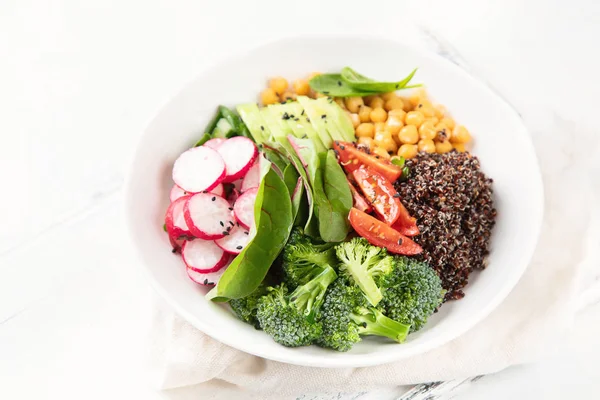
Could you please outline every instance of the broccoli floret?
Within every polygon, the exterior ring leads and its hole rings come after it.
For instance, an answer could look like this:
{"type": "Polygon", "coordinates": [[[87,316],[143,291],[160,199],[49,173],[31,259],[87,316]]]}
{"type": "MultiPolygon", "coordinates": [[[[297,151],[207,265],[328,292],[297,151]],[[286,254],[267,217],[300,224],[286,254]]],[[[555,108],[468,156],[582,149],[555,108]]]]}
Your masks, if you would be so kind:
{"type": "Polygon", "coordinates": [[[319,313],[327,288],[337,277],[333,268],[328,266],[318,275],[289,294],[285,284],[268,289],[268,294],[260,298],[256,315],[262,329],[273,338],[276,342],[289,347],[294,347],[308,345],[314,342],[322,333],[322,326],[318,319],[319,313]]]}
{"type": "Polygon", "coordinates": [[[441,304],[444,297],[445,291],[442,287],[440,279],[436,273],[427,263],[404,257],[394,257],[394,271],[382,280],[383,291],[383,298],[379,306],[384,314],[397,321],[411,325],[411,332],[417,331],[423,327],[429,318],[441,304]]]}
{"type": "Polygon", "coordinates": [[[371,305],[375,306],[382,300],[382,294],[379,285],[380,280],[391,272],[394,264],[393,257],[388,254],[386,249],[374,246],[368,243],[367,239],[361,238],[355,238],[348,242],[342,243],[336,246],[336,254],[341,263],[339,265],[340,274],[346,277],[361,289],[371,305]]]}
{"type": "Polygon", "coordinates": [[[257,329],[260,329],[260,325],[256,317],[259,299],[267,293],[267,286],[262,282],[257,289],[249,295],[243,298],[237,299],[231,299],[229,303],[232,309],[239,319],[252,325],[257,329]]]}
{"type": "Polygon", "coordinates": [[[362,335],[374,335],[386,337],[399,342],[404,341],[409,331],[410,326],[395,321],[385,316],[377,309],[369,305],[361,290],[357,287],[349,284],[345,279],[340,278],[328,289],[321,312],[323,332],[317,343],[322,346],[334,349],[338,351],[348,351],[356,343],[360,341],[362,335]]]}
{"type": "Polygon", "coordinates": [[[282,269],[285,283],[292,289],[298,286],[303,285],[322,272],[324,267],[328,265],[333,266],[337,262],[333,245],[328,243],[322,244],[315,243],[309,236],[305,235],[300,228],[296,228],[292,232],[289,239],[282,252],[282,269]]]}

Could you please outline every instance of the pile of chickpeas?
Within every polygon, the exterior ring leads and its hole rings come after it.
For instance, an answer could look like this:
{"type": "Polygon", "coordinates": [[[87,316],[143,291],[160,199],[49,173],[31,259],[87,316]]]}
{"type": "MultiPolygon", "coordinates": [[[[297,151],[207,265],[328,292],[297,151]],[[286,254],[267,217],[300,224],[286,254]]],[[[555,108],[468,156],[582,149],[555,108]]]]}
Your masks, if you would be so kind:
{"type": "MultiPolygon", "coordinates": [[[[471,135],[465,127],[457,124],[448,114],[444,106],[431,103],[424,88],[413,91],[409,97],[400,97],[394,92],[378,95],[362,97],[334,98],[337,104],[347,111],[352,121],[359,144],[368,147],[371,153],[386,159],[400,156],[410,160],[420,152],[444,154],[453,150],[464,152],[471,140],[471,135]]],[[[316,98],[325,96],[310,89],[308,80],[319,73],[314,73],[307,79],[301,79],[294,81],[291,88],[286,79],[279,77],[269,80],[269,86],[261,94],[262,103],[266,105],[295,99],[295,95],[304,95],[316,98]]]]}

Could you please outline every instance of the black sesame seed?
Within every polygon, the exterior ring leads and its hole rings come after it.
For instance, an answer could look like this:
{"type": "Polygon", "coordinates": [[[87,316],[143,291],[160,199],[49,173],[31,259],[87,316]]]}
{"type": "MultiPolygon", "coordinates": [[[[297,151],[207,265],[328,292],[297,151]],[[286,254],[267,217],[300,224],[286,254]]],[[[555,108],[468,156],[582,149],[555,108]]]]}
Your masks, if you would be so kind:
{"type": "Polygon", "coordinates": [[[171,250],[173,254],[177,253],[177,249],[175,248],[174,248],[171,250]]]}
{"type": "Polygon", "coordinates": [[[244,246],[237,246],[236,249],[241,250],[243,247],[244,246]]]}
{"type": "Polygon", "coordinates": [[[224,225],[223,221],[220,221],[220,224],[223,228],[224,226],[224,225]]]}
{"type": "Polygon", "coordinates": [[[305,113],[305,110],[302,110],[301,116],[302,114],[302,117],[305,113]]]}
{"type": "Polygon", "coordinates": [[[228,223],[232,226],[234,226],[234,223],[232,221],[228,221],[228,223]]]}
{"type": "Polygon", "coordinates": [[[322,119],[326,118],[326,114],[322,114],[321,117],[322,119]]]}
{"type": "Polygon", "coordinates": [[[209,284],[208,283],[208,279],[205,279],[204,282],[205,285],[209,284]]]}
{"type": "Polygon", "coordinates": [[[213,203],[216,199],[216,196],[213,196],[212,199],[213,203]]]}
{"type": "Polygon", "coordinates": [[[338,85],[338,86],[342,86],[342,82],[341,81],[337,81],[338,85]]]}
{"type": "Polygon", "coordinates": [[[229,233],[228,231],[223,231],[222,234],[226,236],[230,234],[229,233]]]}
{"type": "Polygon", "coordinates": [[[396,84],[395,87],[397,90],[399,88],[399,84],[396,84]]]}
{"type": "Polygon", "coordinates": [[[339,146],[341,150],[345,150],[345,146],[341,145],[339,146]]]}
{"type": "Polygon", "coordinates": [[[233,207],[231,207],[227,208],[231,211],[233,211],[233,207]]]}
{"type": "Polygon", "coordinates": [[[323,95],[324,94],[328,95],[330,93],[327,91],[323,91],[323,95]]]}
{"type": "Polygon", "coordinates": [[[261,125],[260,128],[263,132],[264,130],[264,126],[261,125]]]}
{"type": "Polygon", "coordinates": [[[395,193],[393,196],[393,198],[400,198],[400,194],[399,193],[395,193]]]}
{"type": "Polygon", "coordinates": [[[402,237],[401,239],[400,237],[398,240],[398,245],[402,245],[403,241],[402,237]]]}
{"type": "Polygon", "coordinates": [[[244,231],[244,234],[248,235],[250,233],[248,231],[244,231]]]}

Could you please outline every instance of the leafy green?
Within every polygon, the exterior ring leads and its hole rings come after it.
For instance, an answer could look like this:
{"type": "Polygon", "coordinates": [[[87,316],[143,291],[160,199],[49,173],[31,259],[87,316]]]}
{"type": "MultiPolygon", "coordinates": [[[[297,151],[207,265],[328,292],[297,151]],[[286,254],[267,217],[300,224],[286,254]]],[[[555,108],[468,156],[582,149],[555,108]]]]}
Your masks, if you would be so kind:
{"type": "MultiPolygon", "coordinates": [[[[396,82],[379,82],[360,74],[351,68],[349,67],[343,67],[341,74],[342,79],[351,87],[356,90],[378,93],[384,93],[391,92],[402,89],[408,88],[408,84],[415,74],[418,68],[415,68],[408,76],[401,80],[396,82]]],[[[419,85],[413,85],[412,87],[421,86],[419,85]]]]}
{"type": "Polygon", "coordinates": [[[283,174],[284,176],[283,178],[289,193],[290,193],[292,205],[292,217],[295,221],[297,215],[300,207],[303,194],[303,184],[301,178],[293,165],[289,164],[285,169],[283,174]]]}
{"type": "Polygon", "coordinates": [[[395,165],[401,167],[403,167],[405,164],[405,158],[401,156],[397,158],[392,158],[391,162],[395,165]]]}
{"type": "Polygon", "coordinates": [[[309,82],[310,87],[315,91],[333,97],[348,97],[363,96],[375,93],[354,88],[347,83],[343,78],[341,74],[321,74],[312,78],[309,82]]]}
{"type": "Polygon", "coordinates": [[[357,72],[349,67],[344,67],[340,74],[325,74],[317,75],[308,82],[311,88],[317,92],[334,97],[344,97],[365,96],[375,94],[391,92],[402,89],[421,86],[420,84],[408,86],[408,84],[418,69],[414,69],[406,78],[396,82],[380,82],[367,77],[357,72]]]}
{"type": "Polygon", "coordinates": [[[219,301],[244,297],[250,294],[258,287],[265,277],[269,269],[286,242],[290,233],[293,221],[292,214],[292,205],[289,193],[284,180],[270,167],[259,187],[255,204],[255,221],[256,231],[252,240],[233,261],[220,279],[216,287],[208,293],[207,297],[214,300],[219,301]]]}
{"type": "Polygon", "coordinates": [[[196,143],[194,146],[194,147],[198,147],[202,145],[212,138],[210,134],[206,133],[204,133],[196,143]]]}

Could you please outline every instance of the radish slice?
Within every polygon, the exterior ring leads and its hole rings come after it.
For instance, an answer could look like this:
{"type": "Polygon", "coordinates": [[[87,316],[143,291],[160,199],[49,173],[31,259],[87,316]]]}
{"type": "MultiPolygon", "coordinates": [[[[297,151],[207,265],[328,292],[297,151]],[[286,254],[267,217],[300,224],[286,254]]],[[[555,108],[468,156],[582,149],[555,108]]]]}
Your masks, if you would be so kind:
{"type": "Polygon", "coordinates": [[[260,163],[258,159],[250,169],[249,169],[244,178],[241,187],[241,191],[242,193],[252,188],[258,187],[260,184],[260,163]]]}
{"type": "Polygon", "coordinates": [[[249,229],[253,225],[254,221],[254,205],[256,198],[258,188],[252,188],[247,191],[240,196],[237,200],[234,205],[234,215],[236,219],[240,224],[249,229]]]}
{"type": "Polygon", "coordinates": [[[217,271],[209,273],[202,273],[190,268],[186,268],[187,273],[190,279],[196,283],[206,286],[213,286],[217,284],[219,280],[226,270],[229,263],[217,271]]]}
{"type": "Polygon", "coordinates": [[[223,138],[213,138],[204,143],[204,146],[211,148],[215,150],[223,143],[227,140],[223,138]]]}
{"type": "Polygon", "coordinates": [[[223,197],[224,193],[224,189],[223,184],[218,184],[217,186],[210,191],[208,192],[214,194],[215,194],[218,196],[223,197]]]}
{"type": "Polygon", "coordinates": [[[181,154],[175,162],[172,173],[173,179],[176,184],[185,191],[191,193],[196,193],[204,191],[209,191],[222,182],[226,175],[225,162],[216,151],[208,147],[200,146],[191,149],[181,154]]]}
{"type": "MultiPolygon", "coordinates": [[[[178,186],[177,185],[173,185],[173,186],[170,193],[170,201],[173,202],[179,198],[185,196],[189,195],[189,194],[178,186]]],[[[224,188],[222,184],[219,184],[209,192],[217,195],[223,197],[224,192],[224,188]]]]}
{"type": "Polygon", "coordinates": [[[174,184],[170,192],[170,201],[173,202],[179,198],[185,196],[189,194],[178,186],[174,184]]]}
{"type": "Polygon", "coordinates": [[[240,196],[240,192],[235,188],[233,188],[227,198],[228,202],[233,205],[237,200],[240,196]]]}
{"type": "Polygon", "coordinates": [[[169,235],[169,239],[172,247],[173,248],[172,252],[175,253],[179,253],[181,250],[183,245],[185,244],[186,240],[182,238],[175,238],[169,235]]]}
{"type": "Polygon", "coordinates": [[[250,242],[251,238],[248,230],[241,226],[235,226],[231,228],[230,234],[220,239],[214,241],[214,243],[223,250],[228,253],[233,254],[239,254],[248,243],[250,242]]]}
{"type": "Polygon", "coordinates": [[[188,199],[192,196],[184,196],[177,199],[168,207],[165,218],[165,222],[166,228],[172,243],[183,236],[193,236],[184,217],[184,209],[188,199]]]}
{"type": "Polygon", "coordinates": [[[228,229],[230,226],[229,222],[232,218],[230,207],[228,201],[214,194],[208,193],[199,193],[190,197],[185,204],[184,211],[184,216],[191,233],[197,237],[207,240],[219,239],[229,234],[228,229]]]}
{"type": "Polygon", "coordinates": [[[208,241],[200,239],[195,239],[197,240],[187,241],[182,248],[182,255],[184,262],[188,268],[203,273],[208,273],[215,272],[222,268],[229,260],[229,255],[212,241],[208,241]]]}
{"type": "Polygon", "coordinates": [[[227,174],[225,178],[225,182],[233,182],[243,177],[253,164],[258,155],[258,150],[255,144],[248,138],[241,136],[237,136],[227,140],[219,146],[217,150],[224,161],[226,166],[227,174]]]}

